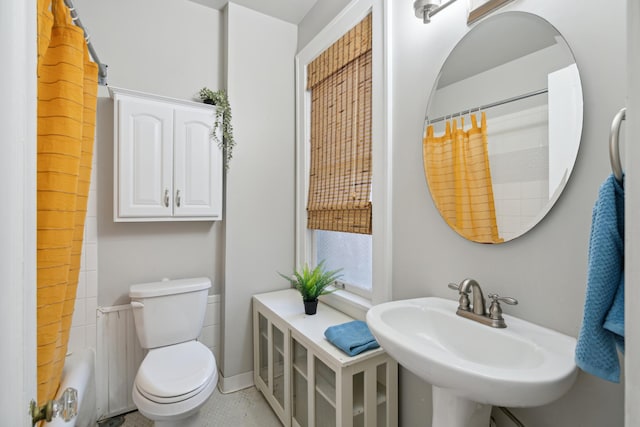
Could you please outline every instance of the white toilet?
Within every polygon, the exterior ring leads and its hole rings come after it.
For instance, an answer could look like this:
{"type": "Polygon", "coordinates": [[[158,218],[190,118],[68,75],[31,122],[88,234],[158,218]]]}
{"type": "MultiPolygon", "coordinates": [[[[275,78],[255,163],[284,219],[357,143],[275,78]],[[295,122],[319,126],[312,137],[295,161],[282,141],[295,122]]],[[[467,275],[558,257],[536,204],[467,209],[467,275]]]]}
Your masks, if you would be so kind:
{"type": "Polygon", "coordinates": [[[218,382],[218,373],[214,354],[205,346],[196,340],[202,329],[206,309],[208,290],[211,286],[210,280],[205,277],[199,278],[172,280],[132,285],[129,294],[133,311],[137,335],[142,347],[149,350],[140,366],[135,379],[132,394],[133,401],[142,415],[154,421],[156,427],[180,426],[185,427],[196,426],[198,411],[213,393],[218,382]]]}

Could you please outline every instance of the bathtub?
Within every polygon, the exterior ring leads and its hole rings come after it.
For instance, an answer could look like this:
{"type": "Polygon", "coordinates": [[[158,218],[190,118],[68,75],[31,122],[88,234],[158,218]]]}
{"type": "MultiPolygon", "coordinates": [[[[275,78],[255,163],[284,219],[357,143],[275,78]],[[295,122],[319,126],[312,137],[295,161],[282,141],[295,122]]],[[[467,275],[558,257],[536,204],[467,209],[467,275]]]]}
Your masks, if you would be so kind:
{"type": "Polygon", "coordinates": [[[55,418],[46,426],[57,427],[95,427],[97,418],[96,403],[95,362],[95,354],[93,349],[88,348],[79,351],[75,351],[66,357],[58,397],[66,388],[70,387],[75,388],[78,392],[78,415],[67,423],[60,418],[55,418]]]}

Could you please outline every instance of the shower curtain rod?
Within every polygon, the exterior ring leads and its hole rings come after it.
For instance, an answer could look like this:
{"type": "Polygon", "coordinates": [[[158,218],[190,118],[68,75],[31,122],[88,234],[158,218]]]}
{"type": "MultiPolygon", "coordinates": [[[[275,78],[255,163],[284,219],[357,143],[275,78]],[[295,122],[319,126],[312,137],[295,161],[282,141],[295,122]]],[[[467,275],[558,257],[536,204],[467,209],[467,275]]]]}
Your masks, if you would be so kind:
{"type": "Polygon", "coordinates": [[[453,114],[448,114],[431,120],[426,116],[425,121],[429,124],[439,122],[444,120],[448,118],[452,118],[461,116],[472,113],[471,112],[484,110],[498,106],[512,102],[543,94],[548,92],[548,88],[545,88],[509,98],[487,104],[477,107],[466,110],[461,111],[453,114]]]}
{"type": "Polygon", "coordinates": [[[90,40],[90,35],[85,27],[82,23],[76,10],[72,0],[64,0],[65,3],[70,10],[72,19],[75,25],[83,30],[88,49],[92,58],[97,65],[99,69],[98,76],[98,83],[101,85],[106,86],[107,70],[107,65],[102,63],[99,58],[90,40]]]}

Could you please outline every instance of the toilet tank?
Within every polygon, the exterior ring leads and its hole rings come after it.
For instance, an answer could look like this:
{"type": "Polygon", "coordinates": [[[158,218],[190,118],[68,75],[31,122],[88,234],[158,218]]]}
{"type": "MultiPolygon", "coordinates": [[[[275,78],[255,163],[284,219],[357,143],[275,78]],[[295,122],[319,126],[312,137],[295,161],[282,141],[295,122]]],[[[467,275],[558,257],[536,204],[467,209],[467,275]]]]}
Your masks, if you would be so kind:
{"type": "Polygon", "coordinates": [[[207,303],[208,290],[211,286],[210,280],[205,277],[171,280],[131,285],[129,292],[137,335],[142,347],[148,349],[170,345],[193,340],[199,336],[203,325],[207,303]]]}

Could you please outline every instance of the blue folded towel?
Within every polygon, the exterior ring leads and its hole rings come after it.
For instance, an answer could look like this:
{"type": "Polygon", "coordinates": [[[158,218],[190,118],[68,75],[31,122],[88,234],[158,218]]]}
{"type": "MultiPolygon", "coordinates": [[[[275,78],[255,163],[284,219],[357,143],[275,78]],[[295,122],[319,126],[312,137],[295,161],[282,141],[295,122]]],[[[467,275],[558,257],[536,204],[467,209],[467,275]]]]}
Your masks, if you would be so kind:
{"type": "Polygon", "coordinates": [[[611,174],[600,187],[598,199],[593,207],[588,267],[587,286],[582,326],[578,337],[575,354],[576,364],[584,371],[613,382],[619,382],[620,370],[617,348],[624,353],[624,190],[611,174]]]}
{"type": "Polygon", "coordinates": [[[362,321],[356,320],[342,324],[333,326],[326,329],[324,334],[327,340],[350,356],[354,356],[367,350],[377,348],[380,346],[371,333],[366,323],[362,321]]]}

